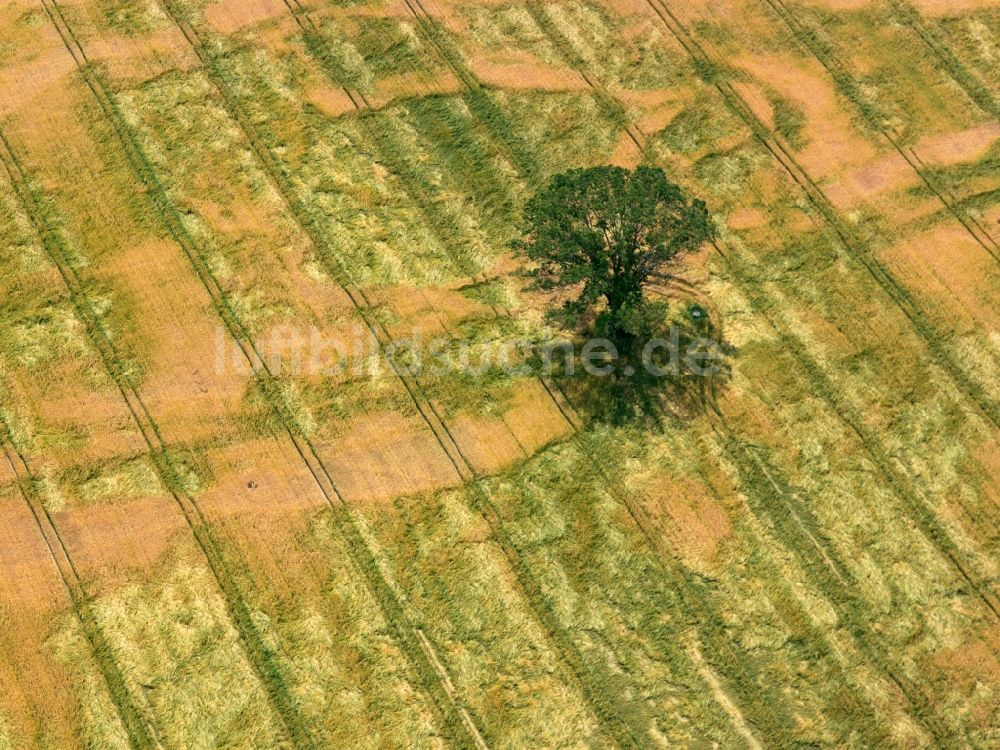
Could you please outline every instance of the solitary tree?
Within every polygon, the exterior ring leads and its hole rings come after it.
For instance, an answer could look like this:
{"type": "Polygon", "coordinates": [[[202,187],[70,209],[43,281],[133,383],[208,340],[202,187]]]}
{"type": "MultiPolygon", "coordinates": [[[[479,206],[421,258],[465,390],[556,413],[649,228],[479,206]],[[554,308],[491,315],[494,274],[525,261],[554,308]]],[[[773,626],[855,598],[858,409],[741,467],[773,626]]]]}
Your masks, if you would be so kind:
{"type": "Polygon", "coordinates": [[[607,166],[574,170],[554,176],[545,188],[526,203],[522,238],[514,244],[518,251],[533,262],[527,273],[535,290],[570,292],[570,297],[557,312],[568,325],[576,325],[586,313],[597,311],[599,326],[620,344],[640,333],[646,305],[642,290],[651,278],[667,274],[669,263],[682,253],[694,251],[714,235],[705,202],[688,198],[678,186],[668,180],[662,169],[641,166],[632,171],[619,167],[607,166]]]}

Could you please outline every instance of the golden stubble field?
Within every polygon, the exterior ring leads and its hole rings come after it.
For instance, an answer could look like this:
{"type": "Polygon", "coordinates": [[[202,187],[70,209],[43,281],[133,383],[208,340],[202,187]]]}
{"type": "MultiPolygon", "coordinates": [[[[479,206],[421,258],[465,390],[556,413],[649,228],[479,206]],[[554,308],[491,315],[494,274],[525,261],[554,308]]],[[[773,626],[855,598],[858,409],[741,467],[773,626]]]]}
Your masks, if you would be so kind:
{"type": "Polygon", "coordinates": [[[0,748],[995,747],[1000,741],[1000,6],[990,1],[595,0],[588,2],[232,0],[8,0],[0,14],[0,748]],[[708,302],[732,349],[729,379],[653,422],[613,426],[589,419],[586,395],[537,378],[489,368],[477,376],[415,374],[388,366],[381,355],[416,330],[479,350],[543,333],[539,302],[519,290],[509,249],[521,204],[553,174],[574,166],[656,164],[711,207],[721,240],[677,269],[685,290],[708,302]],[[269,348],[292,330],[365,345],[367,367],[334,375],[273,360],[269,348]]]}

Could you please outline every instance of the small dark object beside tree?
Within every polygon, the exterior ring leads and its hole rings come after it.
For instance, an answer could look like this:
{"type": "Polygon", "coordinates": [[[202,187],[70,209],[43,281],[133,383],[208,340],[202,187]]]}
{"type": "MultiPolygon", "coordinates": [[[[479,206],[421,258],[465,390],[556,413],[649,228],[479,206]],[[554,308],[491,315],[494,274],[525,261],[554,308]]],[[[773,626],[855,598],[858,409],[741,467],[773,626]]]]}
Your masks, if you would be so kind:
{"type": "Polygon", "coordinates": [[[623,347],[647,330],[651,321],[642,288],[654,277],[668,276],[668,265],[679,255],[696,250],[715,235],[704,201],[689,198],[658,168],[641,166],[632,171],[612,166],[569,170],[552,178],[548,185],[526,203],[521,238],[514,247],[534,264],[525,274],[532,279],[531,289],[553,292],[579,287],[579,294],[550,313],[568,327],[577,327],[584,316],[597,310],[597,330],[623,347]]]}

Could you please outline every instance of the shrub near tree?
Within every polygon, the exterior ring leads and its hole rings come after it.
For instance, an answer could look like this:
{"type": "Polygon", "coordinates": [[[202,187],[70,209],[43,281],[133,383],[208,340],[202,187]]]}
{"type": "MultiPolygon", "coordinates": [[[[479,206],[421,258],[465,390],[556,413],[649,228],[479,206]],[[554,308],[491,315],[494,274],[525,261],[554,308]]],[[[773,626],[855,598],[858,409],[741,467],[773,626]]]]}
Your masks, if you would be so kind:
{"type": "Polygon", "coordinates": [[[613,166],[574,169],[553,177],[543,190],[526,202],[521,236],[514,248],[531,263],[525,273],[530,279],[529,289],[564,294],[563,303],[549,311],[550,317],[571,328],[579,328],[582,322],[594,317],[596,333],[611,340],[622,354],[634,353],[636,344],[655,325],[656,307],[645,298],[644,289],[651,280],[669,276],[671,263],[681,255],[695,251],[715,235],[704,201],[690,198],[658,168],[640,166],[633,171],[613,166]]]}

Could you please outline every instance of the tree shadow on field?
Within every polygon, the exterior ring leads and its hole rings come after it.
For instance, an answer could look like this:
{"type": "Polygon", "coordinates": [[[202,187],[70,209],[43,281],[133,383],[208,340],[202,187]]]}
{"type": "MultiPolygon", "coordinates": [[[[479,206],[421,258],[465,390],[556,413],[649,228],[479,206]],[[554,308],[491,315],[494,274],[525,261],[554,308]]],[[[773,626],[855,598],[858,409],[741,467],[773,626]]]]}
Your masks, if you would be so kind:
{"type": "MultiPolygon", "coordinates": [[[[731,374],[730,360],[736,350],[722,339],[721,328],[700,305],[690,304],[670,317],[665,317],[644,335],[618,342],[618,357],[595,357],[596,363],[589,369],[583,365],[580,354],[588,343],[602,338],[578,339],[575,349],[577,355],[571,363],[565,358],[552,357],[546,364],[552,381],[565,392],[578,411],[586,420],[618,426],[632,425],[654,427],[666,419],[682,423],[716,410],[716,400],[728,384],[731,374]]],[[[596,352],[605,354],[605,347],[597,346],[596,352]]]]}

